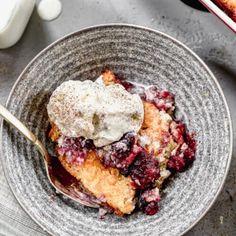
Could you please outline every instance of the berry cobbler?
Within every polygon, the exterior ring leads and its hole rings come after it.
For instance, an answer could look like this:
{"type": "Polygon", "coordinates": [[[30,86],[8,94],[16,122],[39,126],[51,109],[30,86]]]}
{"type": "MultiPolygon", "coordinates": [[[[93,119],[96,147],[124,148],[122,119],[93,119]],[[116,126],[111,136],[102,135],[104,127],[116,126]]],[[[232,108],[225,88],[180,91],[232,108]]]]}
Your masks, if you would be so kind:
{"type": "Polygon", "coordinates": [[[69,174],[77,179],[84,190],[104,208],[119,215],[131,214],[135,209],[139,209],[149,216],[157,213],[163,182],[174,173],[183,171],[195,160],[196,144],[193,134],[188,132],[185,125],[174,117],[175,105],[174,95],[167,91],[160,91],[156,85],[145,86],[118,79],[111,70],[105,70],[95,82],[89,81],[67,81],[63,83],[53,92],[47,108],[51,126],[49,136],[56,146],[57,157],[63,167],[69,174]]]}

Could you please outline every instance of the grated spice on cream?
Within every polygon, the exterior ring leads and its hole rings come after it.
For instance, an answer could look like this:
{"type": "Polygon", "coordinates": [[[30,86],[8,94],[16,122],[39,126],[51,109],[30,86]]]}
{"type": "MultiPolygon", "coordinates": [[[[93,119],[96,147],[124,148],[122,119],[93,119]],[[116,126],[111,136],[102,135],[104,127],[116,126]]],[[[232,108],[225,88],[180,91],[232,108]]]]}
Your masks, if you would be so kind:
{"type": "Polygon", "coordinates": [[[88,80],[84,81],[67,81],[61,84],[53,93],[48,104],[47,109],[50,120],[52,122],[57,126],[62,134],[69,137],[78,137],[82,136],[88,139],[92,139],[97,147],[105,146],[119,140],[126,132],[133,132],[137,133],[140,129],[143,122],[144,114],[144,110],[142,101],[139,95],[129,93],[121,85],[117,84],[106,86],[100,81],[95,82],[88,80]]]}

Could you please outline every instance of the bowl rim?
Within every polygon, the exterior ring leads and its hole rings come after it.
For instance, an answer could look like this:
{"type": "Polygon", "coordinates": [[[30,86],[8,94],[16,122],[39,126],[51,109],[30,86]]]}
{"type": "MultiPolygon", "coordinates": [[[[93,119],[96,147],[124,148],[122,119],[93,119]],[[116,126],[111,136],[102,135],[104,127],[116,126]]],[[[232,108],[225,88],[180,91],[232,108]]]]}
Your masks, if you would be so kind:
{"type": "MultiPolygon", "coordinates": [[[[9,94],[5,105],[8,107],[14,91],[17,86],[25,73],[36,60],[45,52],[62,41],[66,39],[76,35],[76,34],[86,32],[86,31],[100,28],[113,27],[124,27],[138,29],[146,30],[166,37],[170,39],[182,47],[190,53],[204,68],[209,74],[214,81],[224,102],[228,118],[229,116],[229,150],[229,156],[228,154],[226,169],[223,178],[217,191],[211,202],[204,210],[200,216],[182,232],[178,235],[182,236],[191,229],[200,222],[200,221],[207,213],[214,204],[222,190],[227,178],[231,163],[232,159],[233,147],[233,131],[232,120],[229,107],[226,98],[220,85],[213,73],[203,60],[192,50],[182,42],[171,36],[158,30],[147,27],[134,24],[122,23],[108,23],[106,24],[100,24],[82,28],[80,30],[76,30],[59,38],[47,46],[36,55],[26,66],[20,74],[14,84],[9,94]]],[[[45,231],[50,234],[53,232],[50,232],[43,226],[30,214],[26,208],[20,201],[13,190],[13,189],[9,183],[5,165],[3,160],[1,157],[2,161],[3,170],[9,187],[15,198],[25,212],[29,215],[31,219],[45,231]]],[[[3,140],[2,142],[4,121],[2,118],[0,129],[0,153],[2,157],[2,148],[3,140]]]]}

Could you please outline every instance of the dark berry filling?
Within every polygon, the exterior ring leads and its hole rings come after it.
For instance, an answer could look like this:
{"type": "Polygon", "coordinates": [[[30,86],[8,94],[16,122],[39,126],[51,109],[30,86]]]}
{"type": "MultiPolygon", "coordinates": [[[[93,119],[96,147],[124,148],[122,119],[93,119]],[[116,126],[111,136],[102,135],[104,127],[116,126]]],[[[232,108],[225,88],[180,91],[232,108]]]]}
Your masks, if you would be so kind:
{"type": "Polygon", "coordinates": [[[154,104],[158,109],[168,111],[166,112],[171,112],[174,110],[175,106],[175,99],[173,94],[166,90],[162,90],[162,91],[157,88],[157,86],[153,85],[146,88],[140,85],[134,84],[133,84],[130,82],[121,80],[121,81],[118,82],[129,92],[134,94],[138,94],[141,98],[142,100],[150,102],[154,104]]]}
{"type": "Polygon", "coordinates": [[[122,137],[120,141],[114,143],[108,148],[107,147],[103,149],[100,156],[101,156],[103,164],[106,166],[118,168],[122,174],[130,176],[133,182],[133,185],[136,190],[142,193],[139,197],[139,203],[138,205],[142,211],[149,215],[155,214],[158,210],[158,203],[160,200],[159,192],[158,188],[151,189],[154,183],[160,176],[159,164],[157,159],[152,155],[148,154],[144,149],[137,145],[137,141],[133,133],[127,133],[122,137]],[[107,149],[109,150],[103,150],[107,149]]]}
{"type": "Polygon", "coordinates": [[[185,130],[185,125],[183,123],[179,122],[177,122],[173,121],[170,126],[170,132],[172,135],[174,139],[174,141],[178,143],[179,144],[183,144],[184,142],[184,135],[186,131],[185,130]]]}
{"type": "Polygon", "coordinates": [[[187,132],[184,124],[180,122],[172,122],[170,129],[173,137],[174,137],[174,139],[178,144],[179,145],[175,153],[170,157],[167,165],[170,170],[175,172],[179,172],[183,171],[193,162],[195,158],[196,146],[196,142],[193,135],[192,135],[187,132]]]}
{"type": "Polygon", "coordinates": [[[152,189],[148,189],[140,193],[138,204],[139,208],[146,214],[149,215],[153,215],[157,213],[159,209],[158,204],[159,200],[160,202],[160,197],[159,190],[158,188],[154,188],[152,189]]]}
{"type": "Polygon", "coordinates": [[[190,162],[194,161],[195,157],[196,149],[196,141],[193,134],[191,134],[187,133],[186,136],[186,144],[189,146],[185,149],[184,154],[184,155],[187,161],[190,162]]]}
{"type": "Polygon", "coordinates": [[[120,141],[114,143],[110,146],[108,150],[104,150],[101,154],[103,164],[107,167],[114,167],[120,170],[123,175],[128,175],[132,178],[134,187],[138,189],[144,189],[148,187],[158,179],[160,175],[159,166],[158,160],[153,156],[149,154],[142,148],[136,144],[137,141],[133,133],[127,133],[122,137],[120,141]]]}
{"type": "Polygon", "coordinates": [[[92,140],[83,138],[83,137],[76,138],[60,137],[60,139],[58,142],[58,147],[57,152],[58,150],[59,155],[65,155],[70,163],[74,163],[76,162],[81,164],[82,163],[83,163],[86,157],[89,150],[91,150],[95,149],[95,147],[92,140]]]}
{"type": "Polygon", "coordinates": [[[138,153],[143,150],[135,144],[136,142],[136,138],[134,133],[127,133],[122,137],[120,141],[114,143],[104,149],[103,148],[102,157],[102,161],[105,167],[114,167],[120,170],[122,174],[126,175],[127,173],[128,175],[128,169],[130,165],[131,165],[138,154],[138,153]]]}
{"type": "Polygon", "coordinates": [[[131,92],[133,90],[134,86],[132,83],[124,80],[121,80],[119,81],[122,86],[129,92],[131,92]]]}
{"type": "Polygon", "coordinates": [[[144,211],[145,214],[149,215],[153,215],[157,213],[159,209],[158,202],[153,201],[153,202],[148,203],[145,207],[143,211],[144,211]]]}
{"type": "Polygon", "coordinates": [[[155,86],[149,86],[145,91],[144,96],[143,93],[141,97],[146,101],[153,103],[158,109],[168,111],[173,111],[174,109],[175,102],[174,95],[168,91],[165,90],[161,91],[155,86]]]}
{"type": "Polygon", "coordinates": [[[129,171],[129,175],[130,175],[134,183],[134,186],[139,189],[146,189],[146,188],[151,186],[160,176],[159,165],[158,160],[152,155],[148,154],[143,149],[143,151],[139,153],[134,162],[131,166],[129,171]]]}
{"type": "Polygon", "coordinates": [[[168,162],[168,165],[167,165],[169,169],[173,171],[180,172],[184,170],[186,165],[184,158],[183,159],[182,155],[173,155],[175,156],[171,156],[168,162]]]}

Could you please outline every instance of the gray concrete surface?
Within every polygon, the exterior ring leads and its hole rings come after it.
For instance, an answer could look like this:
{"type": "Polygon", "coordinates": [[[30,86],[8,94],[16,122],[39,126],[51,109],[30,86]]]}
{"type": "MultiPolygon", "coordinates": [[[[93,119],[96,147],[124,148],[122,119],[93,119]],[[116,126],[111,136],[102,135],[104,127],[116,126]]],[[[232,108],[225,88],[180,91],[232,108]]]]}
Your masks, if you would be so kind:
{"type": "MultiPolygon", "coordinates": [[[[91,25],[117,22],[138,24],[162,31],[178,39],[187,45],[201,57],[212,70],[218,79],[226,96],[231,112],[233,123],[235,128],[233,132],[236,138],[236,35],[229,30],[215,17],[209,13],[199,11],[191,8],[185,5],[179,0],[105,0],[62,0],[63,6],[63,11],[61,15],[57,20],[50,22],[41,21],[35,11],[22,38],[16,46],[6,50],[0,50],[0,103],[5,103],[11,88],[18,76],[30,60],[41,50],[55,40],[68,33],[91,25]]],[[[189,232],[185,235],[221,235],[230,236],[236,235],[236,144],[234,144],[233,153],[233,158],[229,174],[225,185],[215,204],[202,220],[189,232]]]]}

